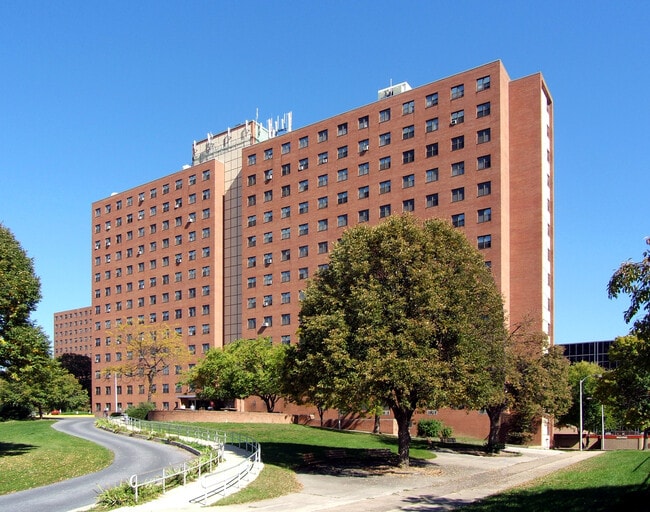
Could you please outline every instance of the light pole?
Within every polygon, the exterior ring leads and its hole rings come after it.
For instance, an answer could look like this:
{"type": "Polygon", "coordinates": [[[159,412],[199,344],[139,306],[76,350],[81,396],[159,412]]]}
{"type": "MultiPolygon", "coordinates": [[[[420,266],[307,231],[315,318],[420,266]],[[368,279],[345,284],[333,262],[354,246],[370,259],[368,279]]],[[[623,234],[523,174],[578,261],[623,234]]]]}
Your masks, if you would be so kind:
{"type": "MultiPolygon", "coordinates": [[[[583,440],[582,442],[583,434],[583,382],[591,377],[601,378],[601,375],[589,375],[579,381],[579,424],[579,450],[582,451],[583,449],[583,440]]],[[[601,448],[604,449],[604,409],[601,404],[601,412],[602,434],[601,448]]]]}

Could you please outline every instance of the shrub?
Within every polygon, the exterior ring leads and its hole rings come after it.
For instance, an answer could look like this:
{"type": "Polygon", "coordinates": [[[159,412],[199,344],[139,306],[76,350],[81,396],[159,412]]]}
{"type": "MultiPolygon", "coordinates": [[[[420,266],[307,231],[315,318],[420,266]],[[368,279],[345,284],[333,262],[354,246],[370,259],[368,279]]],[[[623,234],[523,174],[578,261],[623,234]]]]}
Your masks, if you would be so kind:
{"type": "Polygon", "coordinates": [[[417,431],[417,435],[420,437],[439,437],[442,429],[443,429],[443,423],[438,420],[422,420],[418,422],[417,431]]]}
{"type": "Polygon", "coordinates": [[[151,403],[141,403],[136,406],[131,406],[125,411],[126,415],[133,418],[142,420],[146,420],[149,412],[155,410],[155,405],[151,403]]]}
{"type": "Polygon", "coordinates": [[[444,438],[448,438],[452,437],[453,433],[453,431],[452,427],[448,426],[443,426],[440,432],[440,437],[444,438]]]}

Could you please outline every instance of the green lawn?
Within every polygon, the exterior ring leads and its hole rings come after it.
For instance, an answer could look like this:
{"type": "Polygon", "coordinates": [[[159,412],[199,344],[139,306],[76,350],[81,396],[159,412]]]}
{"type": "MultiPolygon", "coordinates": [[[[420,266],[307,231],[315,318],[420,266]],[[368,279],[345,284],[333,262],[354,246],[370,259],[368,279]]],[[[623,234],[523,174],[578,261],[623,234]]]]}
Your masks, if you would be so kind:
{"type": "Polygon", "coordinates": [[[650,453],[642,451],[614,451],[600,455],[536,480],[524,486],[499,494],[463,508],[463,512],[512,512],[516,511],[537,512],[555,512],[644,511],[649,510],[650,486],[650,453]]]}
{"type": "Polygon", "coordinates": [[[53,421],[45,420],[32,420],[28,421],[16,421],[0,422],[0,494],[4,494],[48,484],[96,471],[110,465],[114,456],[110,451],[91,442],[61,433],[52,428],[53,421]]]}

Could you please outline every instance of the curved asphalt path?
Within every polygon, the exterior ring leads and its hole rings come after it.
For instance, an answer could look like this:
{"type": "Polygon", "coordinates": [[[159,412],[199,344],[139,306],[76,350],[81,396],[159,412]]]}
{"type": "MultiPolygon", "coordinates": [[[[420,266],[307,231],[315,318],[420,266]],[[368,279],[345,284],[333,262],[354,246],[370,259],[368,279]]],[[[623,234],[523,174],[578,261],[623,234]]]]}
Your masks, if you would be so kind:
{"type": "Polygon", "coordinates": [[[109,467],[97,472],[37,488],[0,496],[0,511],[33,512],[37,511],[58,512],[66,512],[95,504],[99,487],[106,489],[129,479],[131,475],[153,472],[175,464],[179,464],[194,457],[188,452],[173,446],[110,433],[94,427],[95,418],[63,419],[56,422],[53,427],[62,432],[89,440],[105,447],[114,452],[114,461],[109,467]]]}

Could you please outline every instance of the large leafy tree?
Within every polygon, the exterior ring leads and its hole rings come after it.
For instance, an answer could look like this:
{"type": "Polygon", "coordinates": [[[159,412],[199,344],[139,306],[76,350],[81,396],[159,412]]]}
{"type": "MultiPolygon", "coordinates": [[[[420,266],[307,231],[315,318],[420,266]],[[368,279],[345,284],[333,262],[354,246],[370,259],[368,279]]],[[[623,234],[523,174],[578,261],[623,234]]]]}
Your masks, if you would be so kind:
{"type": "Polygon", "coordinates": [[[597,396],[612,409],[616,418],[629,428],[642,430],[646,436],[650,430],[650,341],[631,335],[617,338],[610,348],[608,354],[610,361],[616,362],[616,368],[605,373],[598,383],[597,396]]]}
{"type": "MultiPolygon", "coordinates": [[[[633,322],[633,333],[646,340],[650,340],[650,250],[645,250],[641,260],[637,262],[629,261],[622,263],[612,276],[607,287],[609,298],[615,298],[622,294],[629,294],[631,302],[629,307],[624,313],[624,318],[627,323],[633,322]]],[[[646,243],[650,246],[650,237],[646,237],[646,243]]]]}
{"type": "Polygon", "coordinates": [[[40,288],[40,281],[34,272],[33,263],[9,229],[0,224],[0,369],[24,366],[34,357],[39,357],[48,352],[49,343],[41,343],[42,339],[30,320],[30,315],[35,309],[41,297],[40,288]]]}
{"type": "Polygon", "coordinates": [[[478,366],[486,364],[490,356],[480,357],[477,364],[470,355],[484,342],[485,335],[494,336],[493,329],[503,330],[503,304],[494,281],[481,256],[460,232],[444,221],[434,220],[420,222],[411,216],[394,216],[374,227],[360,226],[347,230],[332,251],[329,267],[318,273],[307,288],[300,313],[300,339],[292,359],[297,368],[318,375],[305,378],[305,396],[321,388],[322,396],[308,397],[312,402],[324,399],[329,406],[356,411],[377,403],[385,404],[392,410],[398,425],[400,466],[408,466],[410,441],[409,425],[414,412],[421,407],[438,408],[458,401],[458,396],[466,392],[466,378],[472,375],[483,377],[478,366]]]}
{"type": "Polygon", "coordinates": [[[164,323],[156,324],[138,324],[124,323],[111,333],[119,344],[123,345],[126,356],[123,360],[107,368],[107,371],[130,377],[143,379],[147,387],[147,402],[151,402],[156,388],[156,377],[162,374],[163,370],[174,365],[181,365],[189,360],[191,356],[180,334],[172,327],[164,323]]]}
{"type": "Polygon", "coordinates": [[[283,394],[282,378],[287,350],[286,345],[274,345],[269,338],[262,337],[250,340],[243,339],[228,344],[223,350],[211,350],[201,362],[192,369],[188,382],[199,390],[200,396],[206,399],[215,399],[244,398],[257,395],[264,403],[268,412],[273,412],[276,404],[283,394]]]}

